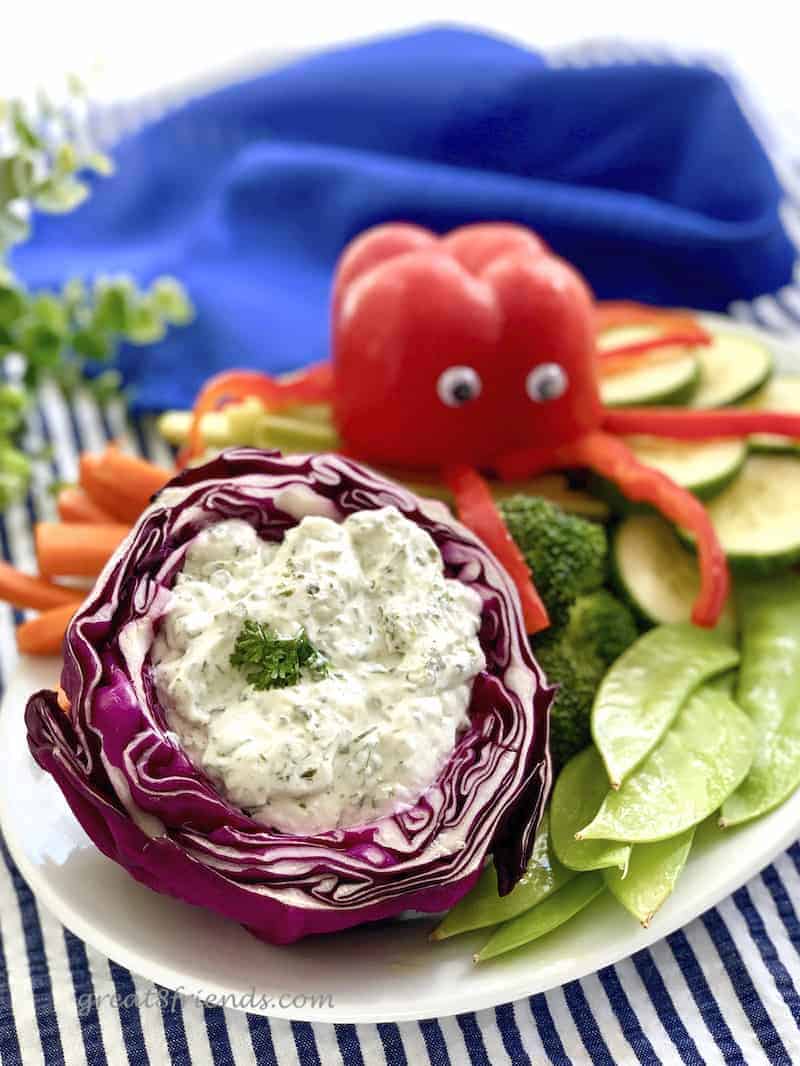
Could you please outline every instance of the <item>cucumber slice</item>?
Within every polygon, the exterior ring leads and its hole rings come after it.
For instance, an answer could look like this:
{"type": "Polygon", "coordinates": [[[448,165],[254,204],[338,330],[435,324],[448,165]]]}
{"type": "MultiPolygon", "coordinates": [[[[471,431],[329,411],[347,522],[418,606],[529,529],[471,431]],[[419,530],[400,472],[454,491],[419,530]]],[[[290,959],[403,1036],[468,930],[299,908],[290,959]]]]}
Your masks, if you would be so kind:
{"type": "Polygon", "coordinates": [[[655,514],[639,514],[628,517],[619,524],[612,539],[611,558],[613,580],[618,589],[644,620],[653,624],[684,622],[689,620],[692,606],[700,588],[699,573],[696,557],[681,544],[671,525],[655,514]]]}
{"type": "Polygon", "coordinates": [[[648,361],[646,356],[642,357],[641,364],[636,369],[609,375],[601,381],[600,391],[603,404],[608,407],[671,405],[680,405],[688,403],[699,384],[701,372],[696,348],[682,356],[669,361],[648,361]]]}
{"type": "Polygon", "coordinates": [[[731,333],[713,331],[713,344],[696,348],[696,354],[700,367],[700,383],[690,400],[690,406],[697,408],[712,408],[728,406],[739,403],[758,392],[765,385],[772,375],[774,364],[772,352],[760,341],[744,333],[731,333]]]}
{"type": "MultiPolygon", "coordinates": [[[[617,526],[612,539],[611,552],[612,581],[620,594],[632,607],[642,620],[650,624],[660,624],[690,621],[692,608],[700,587],[699,569],[695,555],[682,545],[672,526],[657,514],[639,514],[628,517],[617,526]]],[[[714,630],[726,639],[735,640],[736,622],[733,602],[730,598],[714,630]]]]}
{"type": "MultiPolygon", "coordinates": [[[[777,411],[792,413],[800,413],[800,376],[783,376],[772,378],[746,405],[756,410],[777,411]]],[[[755,434],[748,439],[752,451],[770,453],[800,453],[800,444],[790,438],[772,434],[755,434]]]]}
{"type": "MultiPolygon", "coordinates": [[[[800,457],[780,455],[752,455],[746,462],[738,478],[708,504],[708,511],[732,570],[742,573],[766,576],[787,568],[800,560],[800,457]]],[[[678,530],[679,536],[688,544],[693,545],[693,536],[685,530],[678,530]]]]}

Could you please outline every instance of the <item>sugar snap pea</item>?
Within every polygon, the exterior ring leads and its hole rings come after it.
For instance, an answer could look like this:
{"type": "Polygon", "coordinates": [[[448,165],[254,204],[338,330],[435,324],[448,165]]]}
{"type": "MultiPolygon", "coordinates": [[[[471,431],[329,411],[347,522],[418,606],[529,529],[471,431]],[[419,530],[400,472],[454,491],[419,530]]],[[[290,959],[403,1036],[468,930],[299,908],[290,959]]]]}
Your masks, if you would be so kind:
{"type": "Polygon", "coordinates": [[[577,876],[536,906],[499,927],[480,951],[474,956],[474,961],[481,962],[524,945],[550,932],[567,921],[584,908],[605,889],[605,884],[602,874],[595,872],[587,872],[577,876]]]}
{"type": "Polygon", "coordinates": [[[580,872],[612,867],[626,870],[630,852],[630,847],[605,841],[578,841],[574,835],[595,816],[608,790],[608,783],[600,755],[594,746],[589,746],[570,760],[562,770],[555,785],[550,808],[550,831],[553,848],[558,859],[567,867],[580,872]]]}
{"type": "Polygon", "coordinates": [[[789,796],[800,783],[800,578],[792,573],[777,578],[738,582],[736,592],[741,631],[741,661],[736,700],[753,722],[756,748],[752,768],[742,784],[722,805],[720,824],[724,827],[740,824],[773,809],[789,796]]]}
{"type": "Polygon", "coordinates": [[[688,623],[674,623],[656,627],[639,638],[613,665],[601,683],[592,711],[592,735],[605,764],[612,787],[617,788],[660,741],[691,692],[706,680],[735,666],[739,655],[730,642],[717,632],[697,628],[688,623]]]}
{"type": "Polygon", "coordinates": [[[509,920],[538,904],[575,876],[575,872],[563,866],[552,851],[549,835],[549,817],[546,811],[536,835],[532,855],[525,873],[513,890],[503,898],[498,895],[496,869],[491,863],[485,868],[475,886],[449,912],[430,936],[430,940],[439,940],[480,928],[496,925],[509,920]]]}
{"type": "Polygon", "coordinates": [[[663,840],[683,832],[719,808],[746,776],[753,758],[753,728],[749,718],[722,690],[704,686],[691,696],[661,741],[618,790],[609,792],[592,822],[578,832],[579,839],[639,843],[663,840]]]}
{"type": "Polygon", "coordinates": [[[671,894],[676,882],[686,863],[692,846],[695,830],[694,826],[680,834],[663,841],[634,845],[627,873],[624,878],[619,870],[609,869],[603,871],[607,887],[614,897],[636,918],[646,927],[657,910],[671,894]]]}

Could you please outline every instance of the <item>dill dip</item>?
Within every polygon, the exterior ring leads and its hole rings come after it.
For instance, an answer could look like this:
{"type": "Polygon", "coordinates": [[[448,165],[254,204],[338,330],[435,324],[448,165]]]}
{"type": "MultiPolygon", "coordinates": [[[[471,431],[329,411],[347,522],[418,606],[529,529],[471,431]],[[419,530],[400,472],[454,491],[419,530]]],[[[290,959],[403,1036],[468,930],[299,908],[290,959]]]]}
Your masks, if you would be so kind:
{"type": "Polygon", "coordinates": [[[486,664],[478,638],[481,602],[474,590],[445,576],[441,554],[430,536],[393,507],[356,512],[340,523],[321,516],[305,516],[278,545],[261,540],[247,522],[228,519],[206,529],[190,544],[151,652],[156,688],[170,726],[186,752],[229,800],[269,827],[302,835],[366,823],[414,803],[436,779],[466,724],[473,680],[486,664]]]}

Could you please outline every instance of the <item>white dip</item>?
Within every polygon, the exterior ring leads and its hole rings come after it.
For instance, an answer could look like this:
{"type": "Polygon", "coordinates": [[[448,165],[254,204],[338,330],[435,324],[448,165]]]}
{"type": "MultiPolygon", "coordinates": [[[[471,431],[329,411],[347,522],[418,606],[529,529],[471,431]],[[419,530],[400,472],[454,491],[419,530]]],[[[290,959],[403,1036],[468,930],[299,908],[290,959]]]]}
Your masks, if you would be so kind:
{"type": "Polygon", "coordinates": [[[170,725],[192,760],[210,776],[227,798],[262,822],[284,831],[304,834],[363,823],[413,803],[436,778],[465,724],[473,679],[486,663],[478,639],[480,597],[468,587],[444,576],[441,554],[428,534],[391,507],[352,514],[341,525],[325,517],[305,517],[278,545],[262,541],[247,522],[229,519],[205,530],[191,544],[152,652],[156,686],[170,725]],[[306,669],[292,686],[258,691],[229,660],[245,618],[267,624],[279,638],[295,637],[302,629],[329,665],[323,678],[306,669]]]}

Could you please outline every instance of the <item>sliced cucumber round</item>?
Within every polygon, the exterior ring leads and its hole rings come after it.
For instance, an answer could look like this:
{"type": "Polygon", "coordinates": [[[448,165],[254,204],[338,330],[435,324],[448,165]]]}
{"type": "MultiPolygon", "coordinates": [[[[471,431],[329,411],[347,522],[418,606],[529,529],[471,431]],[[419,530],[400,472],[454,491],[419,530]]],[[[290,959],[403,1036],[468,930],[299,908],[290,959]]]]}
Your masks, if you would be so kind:
{"type": "Polygon", "coordinates": [[[695,349],[700,366],[700,383],[691,398],[690,406],[698,408],[712,408],[728,406],[739,403],[758,392],[771,377],[774,365],[773,353],[760,341],[744,333],[714,332],[712,344],[695,349]]]}
{"type": "Polygon", "coordinates": [[[689,402],[700,382],[701,371],[696,349],[690,349],[684,355],[668,361],[662,359],[649,362],[646,355],[641,357],[641,364],[634,369],[609,375],[603,378],[600,385],[601,398],[604,405],[610,407],[667,405],[682,405],[689,402]]]}
{"type": "MultiPolygon", "coordinates": [[[[693,606],[700,588],[700,576],[696,556],[682,545],[671,525],[656,514],[631,515],[618,525],[613,535],[611,551],[611,566],[612,580],[621,596],[628,602],[643,621],[650,624],[660,624],[690,621],[693,606]]],[[[735,639],[736,623],[733,603],[730,597],[715,629],[731,641],[735,639]]]]}
{"type": "Polygon", "coordinates": [[[624,597],[646,622],[658,624],[688,621],[700,586],[699,571],[696,557],[681,544],[671,525],[656,514],[639,514],[628,517],[619,524],[612,539],[611,559],[613,580],[624,597]]]}
{"type": "MultiPolygon", "coordinates": [[[[784,455],[753,455],[748,458],[739,476],[721,493],[708,503],[708,511],[715,529],[732,569],[739,572],[765,576],[789,567],[800,560],[800,457],[784,455]]],[[[693,545],[694,536],[685,530],[678,530],[679,536],[688,544],[693,545]]]]}
{"type": "MultiPolygon", "coordinates": [[[[781,376],[773,378],[748,401],[747,406],[756,410],[777,411],[800,414],[800,376],[781,376]]],[[[773,434],[757,434],[748,438],[752,451],[770,453],[797,453],[800,449],[800,444],[790,438],[773,434]]]]}

